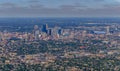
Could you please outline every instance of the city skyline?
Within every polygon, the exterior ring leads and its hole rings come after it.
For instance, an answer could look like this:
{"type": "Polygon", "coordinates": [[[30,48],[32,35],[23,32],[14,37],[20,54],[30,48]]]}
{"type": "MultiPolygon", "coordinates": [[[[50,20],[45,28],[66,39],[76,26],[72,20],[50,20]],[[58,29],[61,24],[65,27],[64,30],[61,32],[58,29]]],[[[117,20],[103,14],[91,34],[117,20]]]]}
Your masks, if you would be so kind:
{"type": "Polygon", "coordinates": [[[9,0],[0,0],[0,17],[120,17],[120,9],[119,11],[120,5],[120,1],[118,0],[60,0],[62,1],[56,0],[11,0],[13,1],[9,0]]]}

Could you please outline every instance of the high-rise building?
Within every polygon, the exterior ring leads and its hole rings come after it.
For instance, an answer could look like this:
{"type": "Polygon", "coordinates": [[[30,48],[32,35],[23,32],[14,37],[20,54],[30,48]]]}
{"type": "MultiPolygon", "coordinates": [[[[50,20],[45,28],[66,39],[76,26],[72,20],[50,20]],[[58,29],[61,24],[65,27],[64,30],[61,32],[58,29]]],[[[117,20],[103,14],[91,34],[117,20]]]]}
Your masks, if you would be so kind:
{"type": "Polygon", "coordinates": [[[39,40],[39,35],[40,33],[38,25],[36,25],[35,24],[34,29],[33,31],[35,40],[39,40]]]}
{"type": "Polygon", "coordinates": [[[59,27],[55,27],[54,29],[54,33],[60,35],[62,34],[62,29],[59,27]]]}
{"type": "Polygon", "coordinates": [[[46,24],[42,26],[42,32],[43,32],[47,33],[48,27],[48,25],[46,24]]]}
{"type": "Polygon", "coordinates": [[[2,40],[2,32],[0,32],[0,43],[2,40]]]}
{"type": "Polygon", "coordinates": [[[47,32],[47,34],[51,36],[52,34],[52,29],[49,28],[47,32]]]}
{"type": "Polygon", "coordinates": [[[58,34],[61,35],[62,35],[62,29],[60,29],[62,28],[58,29],[58,34]]]}
{"type": "Polygon", "coordinates": [[[86,36],[87,31],[83,30],[85,31],[82,31],[82,38],[85,38],[86,36]]]}
{"type": "Polygon", "coordinates": [[[39,30],[37,30],[34,32],[35,40],[39,40],[39,30]]]}
{"type": "Polygon", "coordinates": [[[110,27],[108,25],[106,28],[106,34],[109,35],[110,35],[110,27]]]}

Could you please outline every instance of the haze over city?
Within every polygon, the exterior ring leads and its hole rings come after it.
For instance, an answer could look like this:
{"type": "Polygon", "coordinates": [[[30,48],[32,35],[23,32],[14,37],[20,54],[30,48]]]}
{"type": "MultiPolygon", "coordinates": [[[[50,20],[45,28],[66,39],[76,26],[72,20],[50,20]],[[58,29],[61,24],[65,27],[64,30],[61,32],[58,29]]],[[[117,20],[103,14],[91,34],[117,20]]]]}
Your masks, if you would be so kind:
{"type": "Polygon", "coordinates": [[[0,71],[120,71],[120,0],[0,0],[0,71]]]}
{"type": "Polygon", "coordinates": [[[0,0],[0,17],[120,17],[120,1],[118,0],[0,0]]]}

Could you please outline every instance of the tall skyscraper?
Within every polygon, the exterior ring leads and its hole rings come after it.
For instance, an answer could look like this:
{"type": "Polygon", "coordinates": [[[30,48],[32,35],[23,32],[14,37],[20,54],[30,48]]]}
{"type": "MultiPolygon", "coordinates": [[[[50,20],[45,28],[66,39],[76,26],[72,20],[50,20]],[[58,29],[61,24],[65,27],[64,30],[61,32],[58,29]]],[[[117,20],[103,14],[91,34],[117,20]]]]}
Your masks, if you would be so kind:
{"type": "Polygon", "coordinates": [[[61,35],[62,35],[62,29],[60,29],[62,28],[58,29],[58,34],[61,35]]]}
{"type": "Polygon", "coordinates": [[[34,36],[35,40],[39,40],[39,35],[40,33],[38,25],[36,25],[35,24],[34,29],[33,33],[34,31],[34,36]]]}
{"type": "Polygon", "coordinates": [[[47,33],[48,27],[48,25],[46,24],[42,26],[42,32],[43,32],[47,33]]]}
{"type": "Polygon", "coordinates": [[[109,35],[110,35],[110,27],[108,25],[106,28],[106,34],[109,35]]]}
{"type": "Polygon", "coordinates": [[[47,32],[47,34],[51,36],[52,34],[52,29],[49,28],[47,32]]]}

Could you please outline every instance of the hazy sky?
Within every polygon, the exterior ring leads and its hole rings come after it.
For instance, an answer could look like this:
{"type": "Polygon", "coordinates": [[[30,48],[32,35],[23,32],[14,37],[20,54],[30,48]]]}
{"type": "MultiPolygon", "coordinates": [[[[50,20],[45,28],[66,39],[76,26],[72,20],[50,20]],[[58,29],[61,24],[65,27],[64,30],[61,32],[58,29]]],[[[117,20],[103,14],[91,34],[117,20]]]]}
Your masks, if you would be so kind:
{"type": "Polygon", "coordinates": [[[120,17],[120,0],[0,0],[0,17],[120,17]]]}

